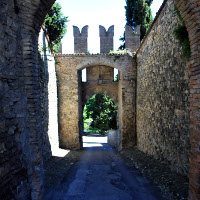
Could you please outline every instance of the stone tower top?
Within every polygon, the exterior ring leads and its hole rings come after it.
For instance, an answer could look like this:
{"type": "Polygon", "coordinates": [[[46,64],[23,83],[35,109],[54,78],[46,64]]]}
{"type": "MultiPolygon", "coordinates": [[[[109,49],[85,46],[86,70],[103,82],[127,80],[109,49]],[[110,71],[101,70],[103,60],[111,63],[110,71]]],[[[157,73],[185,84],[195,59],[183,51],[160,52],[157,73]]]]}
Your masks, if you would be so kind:
{"type": "Polygon", "coordinates": [[[81,33],[78,27],[77,26],[73,26],[74,44],[74,52],[79,53],[87,53],[88,51],[88,46],[87,42],[88,34],[88,25],[87,25],[83,27],[81,31],[81,33]]]}
{"type": "Polygon", "coordinates": [[[125,35],[126,49],[132,52],[137,51],[138,47],[139,49],[140,43],[140,25],[137,25],[134,30],[133,30],[131,26],[127,25],[125,27],[125,35]]]}
{"type": "Polygon", "coordinates": [[[111,49],[112,51],[113,49],[113,43],[114,29],[114,25],[110,26],[107,32],[105,28],[105,27],[100,25],[99,28],[100,45],[100,53],[109,53],[111,49]]]}

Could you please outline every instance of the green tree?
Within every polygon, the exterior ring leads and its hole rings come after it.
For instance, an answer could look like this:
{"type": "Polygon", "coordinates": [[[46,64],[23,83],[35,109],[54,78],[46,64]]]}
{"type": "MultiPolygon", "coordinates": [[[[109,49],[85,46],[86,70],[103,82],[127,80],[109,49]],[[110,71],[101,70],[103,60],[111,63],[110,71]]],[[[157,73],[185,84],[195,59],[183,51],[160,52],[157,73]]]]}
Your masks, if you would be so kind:
{"type": "Polygon", "coordinates": [[[92,118],[93,121],[92,122],[91,127],[93,127],[103,130],[101,131],[105,131],[111,129],[117,129],[117,125],[116,120],[117,112],[116,107],[112,100],[107,96],[101,93],[97,93],[99,94],[93,95],[87,102],[84,111],[85,112],[84,116],[84,120],[89,119],[87,118],[92,118]]]}
{"type": "Polygon", "coordinates": [[[150,6],[153,0],[126,0],[126,4],[125,8],[126,12],[126,18],[127,24],[133,27],[136,27],[137,25],[141,25],[141,39],[143,39],[151,24],[153,20],[153,19],[150,6]]]}
{"type": "Polygon", "coordinates": [[[61,5],[58,3],[54,3],[52,7],[46,16],[44,21],[44,25],[45,27],[50,40],[53,48],[55,52],[57,52],[61,43],[61,40],[64,36],[67,30],[67,27],[66,22],[68,21],[67,18],[68,17],[63,16],[61,9],[62,9],[61,5]]]}
{"type": "MultiPolygon", "coordinates": [[[[140,39],[142,40],[143,39],[151,24],[153,20],[153,19],[150,6],[153,0],[126,0],[125,12],[126,20],[126,24],[130,25],[133,29],[134,28],[138,25],[141,25],[141,35],[140,39]]],[[[120,46],[120,49],[124,49],[125,47],[125,43],[120,46]]],[[[125,36],[124,36],[119,39],[124,42],[125,40],[125,36]]]]}

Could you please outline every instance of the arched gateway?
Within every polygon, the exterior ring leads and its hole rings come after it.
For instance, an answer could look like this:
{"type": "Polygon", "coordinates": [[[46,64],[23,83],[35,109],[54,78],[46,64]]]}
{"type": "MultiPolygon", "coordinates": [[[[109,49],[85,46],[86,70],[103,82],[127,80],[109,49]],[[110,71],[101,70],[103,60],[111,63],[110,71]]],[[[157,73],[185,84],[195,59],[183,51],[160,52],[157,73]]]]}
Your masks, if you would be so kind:
{"type": "Polygon", "coordinates": [[[58,113],[60,145],[62,148],[81,149],[82,115],[82,109],[88,99],[94,94],[99,92],[103,92],[111,97],[118,107],[118,124],[120,135],[119,146],[122,147],[132,146],[136,143],[135,122],[136,88],[136,64],[130,55],[122,55],[100,54],[93,55],[89,54],[83,54],[61,55],[57,54],[57,59],[58,63],[56,67],[58,82],[58,101],[59,109],[58,113]],[[86,83],[82,83],[81,78],[81,71],[84,67],[88,69],[88,80],[86,83]],[[119,70],[119,79],[116,83],[113,77],[115,68],[119,70]]]}
{"type": "MultiPolygon", "coordinates": [[[[0,124],[1,130],[1,168],[3,176],[1,183],[1,191],[2,195],[6,194],[5,199],[10,199],[9,195],[16,199],[41,199],[43,178],[43,160],[42,156],[43,148],[41,139],[42,119],[40,108],[40,96],[39,87],[40,68],[38,60],[38,35],[45,16],[51,7],[55,0],[2,0],[0,3],[1,27],[0,25],[1,35],[1,46],[0,50],[1,62],[0,86],[1,96],[1,109],[0,116],[1,120],[0,124]]],[[[199,105],[200,91],[199,78],[200,70],[200,52],[199,48],[200,44],[200,24],[199,17],[200,7],[199,0],[174,0],[173,3],[175,3],[184,21],[188,31],[191,49],[191,55],[189,64],[190,76],[190,142],[191,146],[190,163],[190,171],[189,175],[190,180],[189,197],[190,200],[200,198],[200,188],[199,184],[200,174],[200,151],[199,146],[200,140],[199,115],[200,109],[199,105]]],[[[127,77],[122,71],[123,79],[121,85],[121,101],[125,97],[123,91],[128,92],[124,87],[127,82],[127,77]]],[[[73,74],[76,79],[71,78],[71,83],[77,84],[77,75],[73,74]]],[[[173,0],[165,0],[163,6],[168,5],[173,0]]],[[[160,28],[160,22],[158,17],[154,21],[160,28]]],[[[117,67],[114,61],[115,57],[110,55],[114,67],[117,67]]],[[[119,63],[121,59],[129,56],[123,56],[115,62],[119,63]]],[[[64,81],[65,76],[62,74],[60,80],[64,81]]],[[[128,105],[125,109],[122,105],[122,110],[129,110],[128,105]]],[[[123,117],[131,117],[122,114],[121,120],[123,121],[123,117]]],[[[108,62],[101,62],[107,66],[110,66],[108,62]]],[[[78,95],[75,95],[77,104],[78,106],[78,95]]],[[[77,94],[78,90],[76,89],[71,92],[77,94]]],[[[157,45],[160,42],[154,41],[157,45]]],[[[64,109],[69,109],[69,105],[64,109]]],[[[75,133],[79,133],[77,128],[75,133]]],[[[95,61],[93,64],[100,63],[95,61]]],[[[169,38],[163,38],[167,41],[169,38]]],[[[69,71],[69,79],[71,75],[69,71]]],[[[102,59],[107,56],[106,54],[102,59]]]]}

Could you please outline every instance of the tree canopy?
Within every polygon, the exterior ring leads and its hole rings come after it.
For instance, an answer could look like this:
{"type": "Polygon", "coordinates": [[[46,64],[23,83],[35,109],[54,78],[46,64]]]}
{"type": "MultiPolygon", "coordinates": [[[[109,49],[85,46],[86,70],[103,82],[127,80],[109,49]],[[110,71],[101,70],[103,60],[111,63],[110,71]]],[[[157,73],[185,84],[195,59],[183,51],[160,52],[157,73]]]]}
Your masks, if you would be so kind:
{"type": "Polygon", "coordinates": [[[126,18],[127,24],[131,26],[132,27],[136,27],[137,25],[141,25],[141,38],[142,40],[148,30],[153,20],[153,19],[150,6],[153,0],[126,0],[126,4],[125,8],[126,12],[126,18]]]}
{"type": "Polygon", "coordinates": [[[54,3],[52,7],[46,16],[44,21],[44,25],[45,27],[50,40],[53,48],[55,52],[57,52],[59,47],[61,43],[61,40],[64,36],[67,31],[67,27],[66,22],[68,21],[67,19],[68,17],[63,16],[63,14],[61,10],[62,8],[60,4],[58,3],[54,3]]]}
{"type": "MultiPolygon", "coordinates": [[[[126,24],[130,25],[133,29],[134,28],[138,25],[141,25],[141,35],[140,39],[142,40],[143,39],[151,24],[153,20],[153,19],[150,6],[153,0],[126,0],[125,12],[126,20],[126,24]]],[[[124,36],[119,39],[124,42],[125,42],[125,36],[124,36]]],[[[124,44],[120,46],[120,49],[124,49],[125,48],[125,44],[124,44]]]]}
{"type": "Polygon", "coordinates": [[[98,93],[98,94],[92,96],[87,102],[84,109],[84,120],[85,120],[91,117],[92,121],[91,127],[94,127],[102,130],[103,131],[109,130],[112,129],[117,129],[117,125],[116,120],[117,113],[116,106],[110,98],[102,93],[98,93]]]}

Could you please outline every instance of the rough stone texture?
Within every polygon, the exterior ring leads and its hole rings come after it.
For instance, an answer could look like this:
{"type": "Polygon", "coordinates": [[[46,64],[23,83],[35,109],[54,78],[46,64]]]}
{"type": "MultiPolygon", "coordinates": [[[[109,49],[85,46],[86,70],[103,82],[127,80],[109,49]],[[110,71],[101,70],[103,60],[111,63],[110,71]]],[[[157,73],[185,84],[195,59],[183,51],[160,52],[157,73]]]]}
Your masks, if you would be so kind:
{"type": "Polygon", "coordinates": [[[7,0],[0,1],[0,30],[1,34],[0,39],[1,43],[0,50],[1,69],[0,70],[0,96],[1,94],[0,103],[0,120],[1,132],[0,141],[1,151],[0,155],[1,159],[0,164],[1,177],[0,184],[0,199],[39,199],[41,195],[41,188],[43,176],[42,173],[42,145],[41,141],[42,127],[42,120],[40,103],[40,83],[39,79],[40,67],[38,61],[38,43],[37,38],[41,25],[46,13],[50,8],[54,1],[43,1],[43,4],[39,1],[24,1],[20,0],[16,1],[7,0]]]}
{"type": "Polygon", "coordinates": [[[59,115],[58,113],[59,121],[59,125],[60,145],[62,148],[81,149],[81,126],[80,128],[82,111],[80,107],[82,108],[85,102],[80,101],[80,97],[85,94],[86,99],[92,95],[93,93],[102,91],[109,96],[110,84],[106,84],[106,75],[102,76],[105,80],[100,80],[98,87],[92,91],[91,90],[87,92],[87,88],[92,87],[90,72],[88,77],[90,83],[83,84],[86,88],[85,93],[80,94],[80,72],[83,68],[87,68],[90,71],[96,71],[95,67],[105,71],[110,79],[111,73],[110,67],[119,69],[120,77],[118,83],[112,83],[113,87],[118,88],[118,94],[114,93],[110,96],[114,101],[118,102],[118,123],[120,134],[120,140],[119,144],[120,148],[127,147],[136,144],[135,137],[136,139],[135,130],[135,98],[136,66],[134,60],[129,55],[116,55],[102,54],[92,55],[88,54],[70,55],[58,55],[57,56],[58,65],[56,67],[58,82],[59,115]],[[116,95],[118,95],[118,101],[117,99],[116,95]]]}
{"type": "Polygon", "coordinates": [[[0,2],[0,74],[0,199],[9,200],[14,198],[17,199],[28,199],[30,194],[27,191],[31,190],[28,184],[27,163],[27,158],[25,154],[26,149],[25,142],[28,136],[25,130],[27,119],[27,100],[25,91],[23,75],[24,73],[24,61],[22,56],[23,52],[22,33],[22,21],[16,13],[13,1],[9,0],[0,2]]]}
{"type": "MultiPolygon", "coordinates": [[[[13,0],[2,0],[0,3],[0,40],[1,44],[0,49],[1,64],[0,79],[0,101],[1,108],[0,117],[1,137],[0,135],[1,157],[0,165],[1,169],[0,194],[2,199],[41,199],[41,189],[43,176],[42,163],[42,147],[41,140],[42,118],[40,110],[40,85],[39,78],[40,68],[38,64],[38,43],[37,38],[43,21],[46,14],[54,2],[54,0],[13,0]],[[12,135],[8,134],[13,132],[13,125],[17,127],[12,135]]],[[[200,44],[200,22],[199,17],[200,7],[199,0],[174,0],[185,22],[189,35],[191,48],[190,69],[190,139],[191,146],[190,163],[190,184],[189,199],[200,199],[200,188],[199,184],[200,174],[200,148],[199,150],[200,136],[199,115],[200,109],[199,105],[200,93],[199,77],[200,71],[200,52],[199,48],[200,44]]],[[[118,101],[122,101],[121,94],[118,101]]]]}
{"type": "Polygon", "coordinates": [[[87,25],[83,27],[81,31],[81,34],[79,28],[77,26],[73,26],[74,43],[74,52],[77,53],[87,53],[88,51],[87,36],[88,38],[88,25],[87,25]]]}
{"type": "Polygon", "coordinates": [[[82,102],[83,108],[88,100],[95,94],[99,93],[103,93],[110,97],[117,107],[118,103],[118,92],[119,86],[118,81],[114,81],[114,68],[106,66],[104,66],[98,65],[100,66],[91,66],[85,70],[87,70],[87,80],[86,82],[82,82],[80,88],[81,86],[82,96],[82,102]]]}
{"type": "Polygon", "coordinates": [[[127,25],[125,27],[125,36],[126,46],[126,50],[131,52],[132,53],[136,52],[140,46],[140,25],[137,25],[134,30],[133,30],[131,26],[127,25]]]}
{"type": "Polygon", "coordinates": [[[119,149],[119,135],[118,130],[109,130],[108,133],[108,144],[111,145],[111,146],[116,148],[119,149]]]}
{"type": "Polygon", "coordinates": [[[173,31],[178,22],[178,18],[174,10],[174,4],[172,0],[168,0],[142,44],[137,53],[138,72],[137,75],[137,134],[138,148],[144,152],[154,156],[156,159],[166,159],[171,165],[172,169],[182,174],[188,174],[189,164],[189,154],[190,150],[189,139],[189,69],[188,62],[184,61],[182,50],[174,36],[173,31]]]}
{"type": "Polygon", "coordinates": [[[200,50],[200,16],[200,4],[199,0],[186,0],[188,1],[180,0],[175,0],[176,5],[180,12],[183,18],[187,28],[189,35],[191,49],[190,68],[190,142],[191,146],[190,161],[190,170],[189,177],[190,181],[189,198],[191,200],[196,199],[194,200],[200,199],[200,186],[199,182],[200,178],[200,150],[199,146],[200,142],[200,117],[199,112],[200,114],[200,108],[199,104],[200,100],[200,50]]]}
{"type": "Polygon", "coordinates": [[[171,170],[171,168],[169,164],[165,162],[161,162],[158,160],[149,155],[144,153],[137,149],[137,147],[133,147],[135,148],[124,149],[119,153],[121,154],[130,160],[133,164],[143,175],[145,177],[158,186],[161,190],[164,193],[168,196],[168,200],[186,200],[188,196],[188,186],[189,180],[187,176],[181,175],[171,170]]]}
{"type": "Polygon", "coordinates": [[[108,53],[113,50],[113,43],[114,29],[114,25],[113,25],[109,27],[108,31],[106,31],[105,27],[100,25],[99,28],[100,45],[100,53],[108,53]]]}

